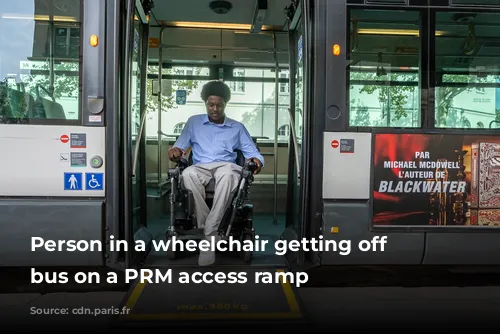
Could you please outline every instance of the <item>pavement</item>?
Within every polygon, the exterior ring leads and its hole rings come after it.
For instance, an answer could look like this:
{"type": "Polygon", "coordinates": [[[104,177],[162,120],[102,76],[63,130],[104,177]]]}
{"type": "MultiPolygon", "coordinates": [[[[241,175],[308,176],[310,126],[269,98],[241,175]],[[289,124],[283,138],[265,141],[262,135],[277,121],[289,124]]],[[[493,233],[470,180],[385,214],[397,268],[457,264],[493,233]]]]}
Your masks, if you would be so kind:
{"type": "MultiPolygon", "coordinates": [[[[500,314],[500,286],[488,286],[486,287],[419,287],[415,288],[385,287],[300,288],[297,296],[306,312],[307,326],[311,331],[336,328],[337,332],[347,329],[387,329],[396,327],[405,328],[406,332],[433,327],[445,329],[459,328],[464,329],[470,326],[476,330],[492,326],[500,314]]],[[[4,329],[19,331],[23,329],[39,329],[46,328],[66,330],[66,328],[97,331],[107,329],[109,325],[115,324],[116,313],[124,310],[119,307],[127,294],[123,292],[103,292],[71,293],[58,292],[45,294],[29,293],[0,294],[0,319],[4,329]],[[68,314],[60,315],[32,314],[38,312],[59,312],[64,309],[68,314]]],[[[283,327],[268,327],[276,331],[283,327]]],[[[136,324],[141,327],[145,322],[136,324]]],[[[168,328],[169,324],[163,324],[168,328]]]]}

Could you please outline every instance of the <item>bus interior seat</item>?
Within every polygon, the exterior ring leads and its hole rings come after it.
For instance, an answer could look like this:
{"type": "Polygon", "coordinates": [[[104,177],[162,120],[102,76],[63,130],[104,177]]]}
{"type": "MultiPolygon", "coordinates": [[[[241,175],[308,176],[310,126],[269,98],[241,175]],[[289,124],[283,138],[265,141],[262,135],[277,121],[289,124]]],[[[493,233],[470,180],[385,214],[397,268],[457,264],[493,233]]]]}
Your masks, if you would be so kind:
{"type": "Polygon", "coordinates": [[[25,116],[31,119],[36,118],[61,119],[67,119],[62,105],[56,102],[47,99],[40,96],[36,99],[30,94],[1,85],[0,88],[0,92],[7,91],[10,96],[11,113],[8,115],[4,115],[10,118],[23,117],[17,113],[23,97],[26,100],[27,111],[25,116]]]}
{"type": "Polygon", "coordinates": [[[43,104],[46,116],[46,118],[51,119],[66,119],[66,116],[63,108],[62,105],[56,102],[43,98],[40,97],[40,99],[43,104]]]}
{"type": "Polygon", "coordinates": [[[26,117],[30,116],[35,105],[35,99],[31,94],[16,90],[10,88],[5,86],[0,86],[0,91],[3,95],[6,90],[10,96],[9,102],[10,100],[11,111],[9,115],[4,115],[10,118],[26,117]],[[21,104],[22,99],[24,99],[26,103],[26,111],[24,115],[20,115],[18,112],[21,104]]]}

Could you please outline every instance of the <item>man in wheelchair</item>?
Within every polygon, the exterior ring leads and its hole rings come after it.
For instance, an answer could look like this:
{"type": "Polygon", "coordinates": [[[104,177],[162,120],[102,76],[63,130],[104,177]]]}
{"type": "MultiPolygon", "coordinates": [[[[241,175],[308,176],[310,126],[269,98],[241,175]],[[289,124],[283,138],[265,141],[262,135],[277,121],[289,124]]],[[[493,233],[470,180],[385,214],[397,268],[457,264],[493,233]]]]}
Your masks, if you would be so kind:
{"type": "MultiPolygon", "coordinates": [[[[169,172],[174,184],[178,179],[180,184],[172,185],[171,211],[172,219],[169,234],[178,236],[180,227],[183,233],[189,233],[190,228],[201,230],[205,239],[219,241],[221,237],[228,237],[232,226],[221,226],[221,222],[232,223],[237,213],[235,209],[241,205],[241,201],[246,195],[246,190],[250,183],[252,176],[260,172],[264,164],[264,159],[257,148],[245,126],[241,123],[226,117],[225,112],[226,106],[231,97],[231,91],[227,85],[219,81],[213,81],[204,85],[200,95],[206,106],[206,114],[191,116],[186,123],[178,139],[168,153],[169,159],[178,163],[177,167],[169,172]],[[176,210],[178,204],[185,207],[179,211],[187,212],[187,225],[179,226],[176,210]],[[190,217],[190,197],[194,201],[195,227],[189,225],[190,217]],[[188,199],[181,200],[177,189],[187,189],[188,199]],[[186,150],[191,147],[189,161],[186,160],[186,150]],[[209,196],[213,192],[211,207],[209,207],[209,196]]],[[[215,261],[215,252],[200,251],[198,262],[200,266],[212,265],[215,261]]],[[[239,234],[234,236],[240,238],[244,237],[240,227],[239,234]]],[[[250,217],[252,212],[247,212],[250,217]]]]}

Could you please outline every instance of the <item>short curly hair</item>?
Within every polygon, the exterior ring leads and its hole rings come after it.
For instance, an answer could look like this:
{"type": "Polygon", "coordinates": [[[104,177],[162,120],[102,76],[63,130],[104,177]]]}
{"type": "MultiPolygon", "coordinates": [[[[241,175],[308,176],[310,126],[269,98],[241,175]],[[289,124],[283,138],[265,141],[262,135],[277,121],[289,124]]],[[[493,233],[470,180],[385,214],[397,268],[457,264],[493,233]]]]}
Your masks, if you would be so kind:
{"type": "Polygon", "coordinates": [[[211,81],[205,84],[202,89],[201,94],[201,99],[205,102],[207,101],[209,96],[218,96],[224,99],[224,102],[227,103],[231,98],[231,92],[229,88],[224,82],[215,80],[216,81],[211,81]]]}

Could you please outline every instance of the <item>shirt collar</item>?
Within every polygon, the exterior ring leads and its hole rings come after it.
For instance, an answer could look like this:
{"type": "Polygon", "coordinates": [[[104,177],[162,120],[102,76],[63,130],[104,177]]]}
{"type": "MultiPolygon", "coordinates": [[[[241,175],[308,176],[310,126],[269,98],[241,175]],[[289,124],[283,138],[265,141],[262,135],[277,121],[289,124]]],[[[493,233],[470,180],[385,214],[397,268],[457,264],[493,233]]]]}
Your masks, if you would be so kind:
{"type": "Polygon", "coordinates": [[[223,123],[221,124],[217,124],[210,122],[210,121],[207,114],[205,114],[202,119],[202,123],[205,124],[209,123],[214,124],[218,126],[227,126],[232,127],[234,123],[233,120],[232,120],[226,116],[223,123]]]}

